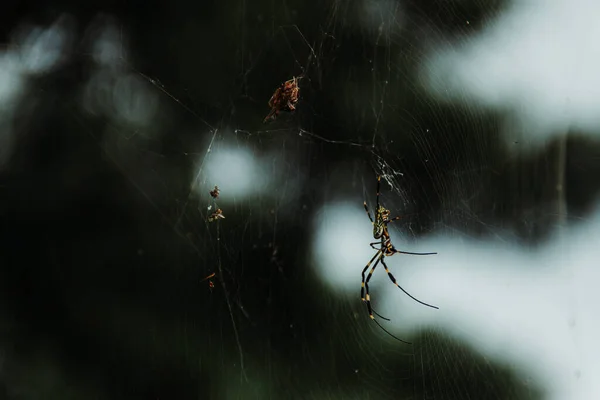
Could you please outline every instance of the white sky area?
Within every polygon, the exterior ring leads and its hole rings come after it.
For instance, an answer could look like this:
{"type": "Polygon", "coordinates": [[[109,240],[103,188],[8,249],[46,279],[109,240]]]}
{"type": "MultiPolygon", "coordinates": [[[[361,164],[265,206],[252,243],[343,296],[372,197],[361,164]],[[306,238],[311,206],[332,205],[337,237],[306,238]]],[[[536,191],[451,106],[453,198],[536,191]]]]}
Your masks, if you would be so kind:
{"type": "Polygon", "coordinates": [[[30,76],[46,73],[51,70],[64,60],[65,55],[68,45],[67,19],[59,19],[56,23],[46,29],[30,26],[22,27],[13,34],[12,41],[4,47],[0,47],[0,168],[4,167],[9,160],[16,140],[16,133],[12,126],[12,121],[16,114],[24,110],[17,107],[28,91],[27,83],[30,76]]]}
{"type": "Polygon", "coordinates": [[[399,31],[402,25],[402,18],[404,15],[401,11],[398,2],[391,0],[364,0],[356,10],[358,19],[361,25],[376,34],[371,38],[376,42],[385,43],[390,34],[394,31],[399,31]]]}
{"type": "Polygon", "coordinates": [[[515,130],[527,131],[525,139],[534,144],[566,131],[570,126],[595,134],[600,134],[600,27],[597,20],[600,13],[600,2],[596,0],[514,0],[497,18],[468,40],[434,48],[422,68],[423,81],[431,94],[445,100],[482,105],[496,111],[505,112],[507,117],[506,134],[514,140],[515,130]]]}
{"type": "MultiPolygon", "coordinates": [[[[371,281],[371,297],[376,310],[393,321],[379,321],[398,337],[408,340],[421,329],[435,328],[461,340],[488,358],[516,368],[549,393],[548,400],[586,400],[600,398],[600,321],[597,310],[600,303],[600,280],[598,234],[600,230],[600,212],[591,221],[565,232],[561,238],[554,238],[533,253],[499,241],[475,241],[457,236],[426,238],[409,244],[403,243],[401,234],[390,229],[392,241],[398,249],[415,252],[439,252],[432,256],[393,255],[386,262],[402,287],[418,299],[439,306],[440,310],[430,309],[415,302],[393,285],[382,267],[378,266],[371,281]]],[[[370,247],[372,226],[360,204],[342,204],[329,205],[314,216],[317,226],[314,247],[315,267],[319,275],[334,288],[360,300],[361,270],[375,253],[370,247]]],[[[365,306],[363,323],[371,323],[365,306]]]]}
{"type": "Polygon", "coordinates": [[[83,94],[83,107],[92,114],[103,114],[122,124],[138,127],[149,125],[153,122],[159,103],[157,95],[158,90],[153,88],[145,79],[135,72],[126,64],[127,50],[122,33],[111,18],[100,16],[89,27],[86,34],[87,43],[91,51],[91,55],[96,64],[96,68],[85,87],[83,94]]]}
{"type": "Polygon", "coordinates": [[[201,195],[206,195],[216,185],[220,187],[221,194],[218,203],[241,200],[259,193],[269,194],[267,188],[273,186],[269,183],[276,171],[267,164],[265,159],[262,159],[254,154],[246,147],[220,146],[211,148],[209,152],[201,156],[196,175],[196,184],[193,189],[201,195]]]}
{"type": "MultiPolygon", "coordinates": [[[[89,28],[85,40],[80,44],[87,48],[82,50],[91,54],[91,59],[97,63],[89,81],[84,87],[81,105],[87,112],[107,116],[121,127],[125,126],[137,128],[151,124],[158,107],[157,91],[140,76],[127,67],[123,59],[125,54],[122,35],[110,18],[100,16],[89,28]]],[[[76,44],[72,33],[70,17],[63,16],[52,25],[45,28],[23,24],[12,35],[11,42],[0,48],[0,169],[8,162],[18,134],[13,128],[12,122],[17,113],[32,112],[35,104],[35,96],[29,92],[28,81],[30,77],[50,72],[69,57],[69,52],[73,51],[76,44]],[[25,105],[21,102],[26,96],[30,101],[25,105]]],[[[118,135],[124,135],[122,130],[118,135]]]]}

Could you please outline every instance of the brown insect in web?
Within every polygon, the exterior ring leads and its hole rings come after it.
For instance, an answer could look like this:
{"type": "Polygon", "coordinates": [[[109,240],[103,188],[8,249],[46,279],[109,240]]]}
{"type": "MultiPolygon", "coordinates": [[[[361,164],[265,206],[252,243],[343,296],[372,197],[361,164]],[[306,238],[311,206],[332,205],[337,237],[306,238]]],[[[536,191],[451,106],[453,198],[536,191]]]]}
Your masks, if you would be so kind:
{"type": "Polygon", "coordinates": [[[277,88],[267,104],[272,109],[262,122],[265,123],[271,120],[275,120],[281,111],[285,111],[292,112],[296,110],[296,105],[298,101],[299,91],[298,80],[303,77],[293,77],[293,78],[281,84],[281,86],[277,88]]]}

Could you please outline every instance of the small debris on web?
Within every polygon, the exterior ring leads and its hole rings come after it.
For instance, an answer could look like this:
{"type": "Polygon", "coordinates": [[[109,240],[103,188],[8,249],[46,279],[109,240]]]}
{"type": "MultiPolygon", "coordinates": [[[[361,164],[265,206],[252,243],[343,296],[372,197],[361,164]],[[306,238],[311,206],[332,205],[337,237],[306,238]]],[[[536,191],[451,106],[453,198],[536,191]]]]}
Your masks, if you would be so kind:
{"type": "Polygon", "coordinates": [[[210,191],[209,192],[212,198],[217,199],[219,197],[220,193],[220,189],[215,185],[214,189],[210,191]]]}
{"type": "Polygon", "coordinates": [[[214,288],[214,284],[212,280],[210,280],[216,276],[216,273],[212,272],[214,273],[212,273],[200,281],[201,283],[208,280],[208,284],[210,289],[212,289],[214,288]]]}
{"type": "MultiPolygon", "coordinates": [[[[220,194],[220,190],[218,186],[216,185],[215,185],[213,190],[208,191],[210,195],[213,199],[213,203],[215,208],[215,211],[209,215],[208,219],[209,223],[217,220],[226,218],[224,217],[222,209],[218,208],[216,201],[220,194]]],[[[213,207],[213,205],[208,205],[207,209],[210,211],[213,207]]]]}
{"type": "Polygon", "coordinates": [[[211,214],[208,218],[208,221],[211,222],[215,221],[218,219],[225,219],[225,216],[221,213],[224,212],[220,209],[217,209],[216,211],[211,214]]]}

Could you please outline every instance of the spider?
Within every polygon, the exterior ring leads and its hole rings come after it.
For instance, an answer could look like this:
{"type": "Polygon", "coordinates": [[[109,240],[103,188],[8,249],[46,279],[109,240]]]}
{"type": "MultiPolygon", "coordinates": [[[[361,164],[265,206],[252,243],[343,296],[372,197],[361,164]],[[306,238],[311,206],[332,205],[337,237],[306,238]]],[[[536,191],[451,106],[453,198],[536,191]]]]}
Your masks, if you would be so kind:
{"type": "Polygon", "coordinates": [[[286,111],[293,112],[296,108],[295,106],[298,101],[299,92],[298,81],[301,77],[293,77],[293,78],[281,84],[281,86],[277,88],[267,104],[272,109],[262,122],[265,123],[271,120],[275,120],[278,115],[281,111],[286,111]]]}
{"type": "Polygon", "coordinates": [[[374,211],[375,220],[372,218],[368,207],[366,201],[363,204],[368,217],[373,226],[373,236],[377,241],[370,243],[370,246],[377,251],[362,271],[361,296],[362,301],[366,303],[370,318],[378,324],[389,335],[402,342],[410,344],[410,343],[397,338],[382,327],[375,319],[374,314],[381,318],[389,321],[389,319],[381,316],[374,311],[370,302],[369,288],[368,284],[378,264],[382,264],[391,281],[408,296],[420,304],[433,308],[438,309],[438,307],[425,303],[417,299],[410,294],[397,283],[396,279],[389,270],[384,259],[398,253],[412,255],[433,255],[438,253],[416,253],[397,250],[392,244],[388,230],[388,224],[401,218],[400,216],[395,217],[390,219],[390,211],[382,206],[379,201],[381,176],[377,176],[376,210],[374,211]],[[365,272],[366,273],[370,266],[371,268],[365,280],[365,272]]]}

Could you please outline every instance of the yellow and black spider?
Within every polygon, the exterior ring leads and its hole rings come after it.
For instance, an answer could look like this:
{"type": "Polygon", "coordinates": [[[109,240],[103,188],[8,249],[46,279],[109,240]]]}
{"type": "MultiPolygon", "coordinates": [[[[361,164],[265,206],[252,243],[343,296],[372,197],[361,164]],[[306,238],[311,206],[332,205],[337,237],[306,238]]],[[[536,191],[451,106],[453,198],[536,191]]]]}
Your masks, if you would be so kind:
{"type": "Polygon", "coordinates": [[[390,219],[390,211],[379,204],[381,176],[377,176],[377,182],[375,221],[371,216],[366,201],[364,203],[365,210],[373,226],[373,237],[378,241],[370,243],[370,246],[377,251],[362,271],[361,296],[362,301],[366,303],[370,318],[374,321],[387,333],[396,339],[405,343],[410,343],[397,338],[382,327],[375,319],[374,314],[385,320],[389,320],[375,312],[372,307],[370,301],[369,288],[368,284],[377,266],[381,262],[391,281],[408,296],[417,302],[421,304],[432,308],[439,309],[438,307],[422,302],[410,294],[397,283],[396,279],[389,270],[384,260],[385,257],[390,257],[397,253],[412,255],[434,255],[438,253],[416,253],[397,250],[392,244],[388,230],[388,224],[402,217],[398,216],[390,219]],[[365,274],[371,265],[373,265],[365,279],[365,274]]]}

